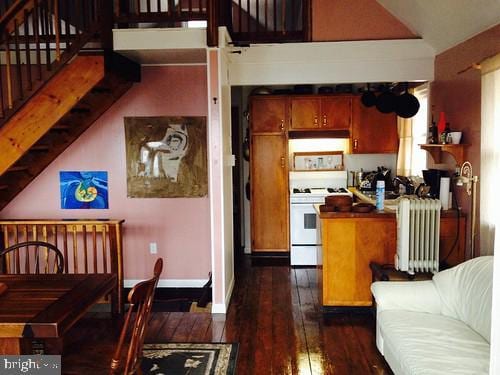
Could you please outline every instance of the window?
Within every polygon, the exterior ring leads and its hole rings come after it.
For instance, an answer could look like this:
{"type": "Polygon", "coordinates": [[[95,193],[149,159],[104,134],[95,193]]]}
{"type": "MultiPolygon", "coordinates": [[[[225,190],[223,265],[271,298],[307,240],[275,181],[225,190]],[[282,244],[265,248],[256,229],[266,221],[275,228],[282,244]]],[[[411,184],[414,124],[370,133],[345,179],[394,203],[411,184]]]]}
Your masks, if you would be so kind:
{"type": "Polygon", "coordinates": [[[397,165],[397,174],[405,176],[422,176],[422,170],[426,169],[427,159],[427,155],[426,151],[420,148],[419,144],[425,144],[427,140],[428,118],[428,109],[429,87],[427,83],[414,89],[413,93],[420,103],[420,108],[418,112],[414,117],[407,119],[398,117],[398,129],[400,141],[397,165]]]}

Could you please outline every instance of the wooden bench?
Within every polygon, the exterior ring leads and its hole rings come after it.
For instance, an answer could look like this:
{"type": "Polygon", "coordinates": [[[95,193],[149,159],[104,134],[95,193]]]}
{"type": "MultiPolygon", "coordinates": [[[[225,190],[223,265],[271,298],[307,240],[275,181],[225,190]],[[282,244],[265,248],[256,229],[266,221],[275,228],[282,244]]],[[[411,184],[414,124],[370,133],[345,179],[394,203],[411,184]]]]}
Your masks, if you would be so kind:
{"type": "MultiPolygon", "coordinates": [[[[63,273],[70,274],[116,274],[116,288],[110,293],[112,312],[122,314],[124,310],[123,289],[123,261],[122,228],[123,220],[1,220],[0,225],[0,250],[21,242],[41,240],[55,245],[64,254],[64,268],[63,273]]],[[[3,265],[6,272],[17,256],[7,257],[3,265]]]]}

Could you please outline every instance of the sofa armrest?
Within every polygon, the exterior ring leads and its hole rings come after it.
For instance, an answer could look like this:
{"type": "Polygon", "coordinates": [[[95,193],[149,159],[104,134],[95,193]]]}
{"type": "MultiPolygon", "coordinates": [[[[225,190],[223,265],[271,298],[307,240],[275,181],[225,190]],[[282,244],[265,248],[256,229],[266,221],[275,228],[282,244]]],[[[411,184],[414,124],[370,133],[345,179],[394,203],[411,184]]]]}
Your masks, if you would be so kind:
{"type": "Polygon", "coordinates": [[[425,281],[397,282],[386,281],[374,282],[371,286],[371,290],[377,304],[377,312],[388,310],[401,310],[432,313],[439,314],[441,311],[441,300],[432,280],[425,281]]]}

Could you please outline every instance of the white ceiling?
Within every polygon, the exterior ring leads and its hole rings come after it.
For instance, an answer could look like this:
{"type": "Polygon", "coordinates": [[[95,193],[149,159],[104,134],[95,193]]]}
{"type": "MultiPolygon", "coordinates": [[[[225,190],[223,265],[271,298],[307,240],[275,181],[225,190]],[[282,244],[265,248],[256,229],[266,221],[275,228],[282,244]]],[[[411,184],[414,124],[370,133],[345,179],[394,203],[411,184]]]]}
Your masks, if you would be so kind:
{"type": "Polygon", "coordinates": [[[420,36],[435,49],[436,53],[442,52],[500,23],[500,0],[376,0],[415,33],[420,36]]]}

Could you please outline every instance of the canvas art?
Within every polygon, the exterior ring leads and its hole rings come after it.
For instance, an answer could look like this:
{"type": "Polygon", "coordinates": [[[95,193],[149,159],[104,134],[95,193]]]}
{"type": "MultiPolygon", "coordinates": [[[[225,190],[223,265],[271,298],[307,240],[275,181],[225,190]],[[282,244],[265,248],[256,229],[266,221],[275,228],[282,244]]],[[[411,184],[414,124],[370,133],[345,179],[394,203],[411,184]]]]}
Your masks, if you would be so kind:
{"type": "Polygon", "coordinates": [[[61,209],[108,209],[108,173],[105,171],[60,171],[60,185],[61,209]]]}
{"type": "Polygon", "coordinates": [[[199,197],[206,196],[208,192],[206,117],[125,117],[126,156],[127,164],[127,193],[129,197],[142,198],[183,197],[199,197]]]}

